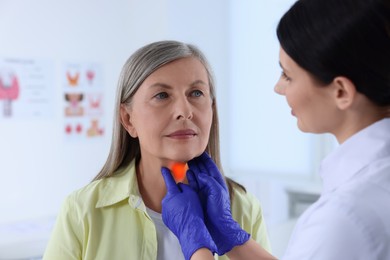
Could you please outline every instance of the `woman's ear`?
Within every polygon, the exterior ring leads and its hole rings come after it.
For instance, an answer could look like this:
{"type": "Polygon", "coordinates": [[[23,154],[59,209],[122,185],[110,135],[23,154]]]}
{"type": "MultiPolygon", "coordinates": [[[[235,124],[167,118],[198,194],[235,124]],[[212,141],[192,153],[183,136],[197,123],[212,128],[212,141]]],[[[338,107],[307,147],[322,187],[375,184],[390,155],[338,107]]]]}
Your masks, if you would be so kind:
{"type": "Polygon", "coordinates": [[[357,92],[356,88],[353,82],[347,78],[342,76],[339,76],[334,79],[332,83],[334,88],[334,99],[338,108],[341,110],[345,110],[351,107],[355,100],[357,92]]]}
{"type": "Polygon", "coordinates": [[[122,125],[127,131],[130,135],[130,136],[134,138],[138,137],[136,130],[132,122],[131,113],[131,108],[127,107],[125,104],[121,104],[120,109],[120,120],[122,125]]]}

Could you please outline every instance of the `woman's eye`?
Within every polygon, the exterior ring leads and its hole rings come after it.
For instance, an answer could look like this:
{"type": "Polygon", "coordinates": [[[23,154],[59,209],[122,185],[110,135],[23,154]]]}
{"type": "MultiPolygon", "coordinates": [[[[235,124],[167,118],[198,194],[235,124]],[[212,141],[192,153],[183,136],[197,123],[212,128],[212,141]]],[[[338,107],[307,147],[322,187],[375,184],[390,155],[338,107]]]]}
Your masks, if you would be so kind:
{"type": "Polygon", "coordinates": [[[284,71],[281,72],[281,77],[287,81],[290,81],[292,79],[286,75],[284,71]]]}
{"type": "Polygon", "coordinates": [[[168,98],[168,94],[166,92],[162,92],[160,93],[159,93],[156,95],[154,96],[158,99],[163,99],[168,98]]]}
{"type": "Polygon", "coordinates": [[[192,92],[191,95],[195,97],[199,97],[203,96],[203,92],[199,90],[196,90],[192,92]]]}

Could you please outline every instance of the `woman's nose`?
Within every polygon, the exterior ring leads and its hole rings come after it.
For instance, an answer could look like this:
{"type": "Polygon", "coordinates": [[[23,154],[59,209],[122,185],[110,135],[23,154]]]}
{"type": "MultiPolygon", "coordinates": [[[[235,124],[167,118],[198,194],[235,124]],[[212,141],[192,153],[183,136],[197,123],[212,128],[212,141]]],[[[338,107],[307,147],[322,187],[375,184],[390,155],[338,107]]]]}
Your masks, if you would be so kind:
{"type": "Polygon", "coordinates": [[[274,92],[280,95],[285,95],[285,86],[284,88],[283,84],[280,84],[279,80],[274,87],[274,92]]]}
{"type": "Polygon", "coordinates": [[[193,115],[193,111],[191,103],[189,102],[187,98],[179,98],[175,104],[175,118],[178,119],[192,119],[193,115]]]}

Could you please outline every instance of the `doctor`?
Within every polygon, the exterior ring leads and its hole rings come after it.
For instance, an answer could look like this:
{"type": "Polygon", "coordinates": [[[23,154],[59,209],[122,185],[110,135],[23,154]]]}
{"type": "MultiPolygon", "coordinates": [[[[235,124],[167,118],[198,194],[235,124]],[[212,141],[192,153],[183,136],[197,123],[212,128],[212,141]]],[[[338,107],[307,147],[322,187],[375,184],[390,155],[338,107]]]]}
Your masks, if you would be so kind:
{"type": "MultiPolygon", "coordinates": [[[[282,17],[277,28],[277,34],[280,44],[280,54],[279,58],[282,74],[275,87],[275,92],[285,97],[301,131],[312,133],[332,133],[341,145],[322,161],[320,172],[323,182],[323,190],[320,198],[302,215],[298,221],[283,259],[290,260],[332,260],[336,259],[371,260],[390,259],[390,69],[390,0],[298,0],[282,17]]],[[[169,192],[164,198],[162,211],[164,223],[180,238],[181,231],[190,229],[194,232],[210,234],[218,249],[229,248],[228,255],[231,259],[275,259],[250,238],[243,243],[237,237],[241,229],[231,217],[229,199],[224,179],[211,159],[205,153],[189,162],[188,178],[190,187],[183,184],[175,185],[167,168],[161,169],[169,192]],[[207,228],[195,227],[185,220],[196,217],[203,220],[207,228]],[[196,211],[193,205],[202,205],[202,210],[196,211]]],[[[181,242],[198,249],[190,259],[212,259],[212,252],[197,246],[200,242],[184,237],[181,242]]]]}

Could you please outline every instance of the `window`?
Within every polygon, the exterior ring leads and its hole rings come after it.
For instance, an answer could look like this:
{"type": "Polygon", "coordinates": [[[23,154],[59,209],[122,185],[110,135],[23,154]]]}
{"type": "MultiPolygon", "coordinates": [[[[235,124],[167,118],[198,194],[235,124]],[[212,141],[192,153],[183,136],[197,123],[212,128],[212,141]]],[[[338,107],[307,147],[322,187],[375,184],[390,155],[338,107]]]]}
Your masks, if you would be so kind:
{"type": "Polygon", "coordinates": [[[334,144],[327,135],[314,135],[300,132],[296,124],[296,118],[291,115],[285,98],[273,92],[273,88],[279,77],[281,72],[278,62],[279,52],[279,45],[276,35],[276,26],[281,16],[296,0],[264,1],[247,1],[243,2],[231,1],[231,63],[230,71],[231,77],[229,99],[229,161],[228,166],[230,175],[256,174],[277,176],[278,175],[306,179],[318,178],[316,173],[320,161],[334,144]]]}

